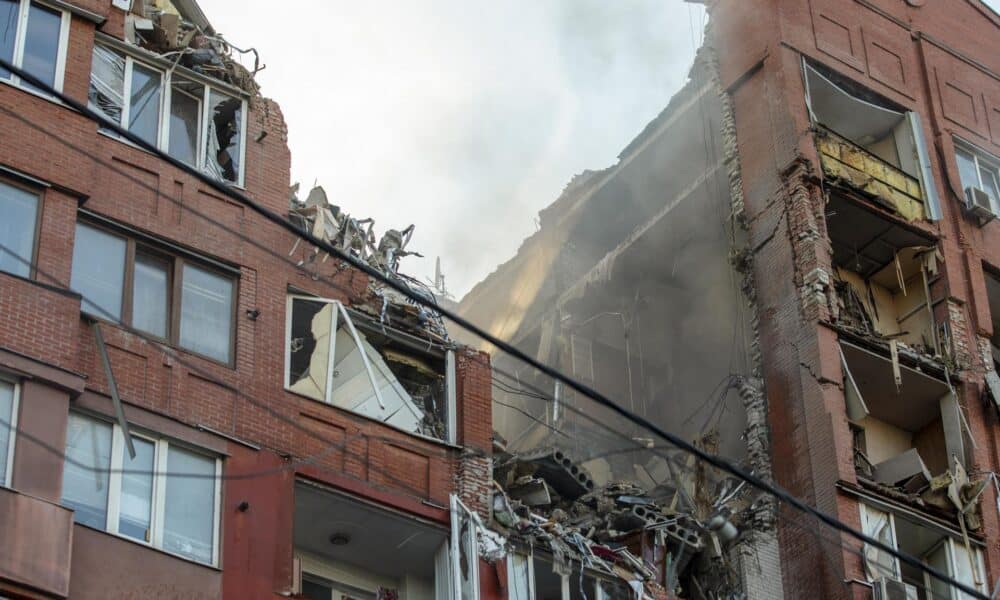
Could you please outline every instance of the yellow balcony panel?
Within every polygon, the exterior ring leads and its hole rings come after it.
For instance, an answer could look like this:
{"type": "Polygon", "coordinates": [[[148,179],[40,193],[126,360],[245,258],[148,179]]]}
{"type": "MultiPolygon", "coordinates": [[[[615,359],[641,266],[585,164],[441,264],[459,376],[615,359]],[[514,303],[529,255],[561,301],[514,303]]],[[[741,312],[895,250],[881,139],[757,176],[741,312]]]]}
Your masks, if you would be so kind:
{"type": "Polygon", "coordinates": [[[840,181],[873,197],[876,202],[896,212],[909,221],[926,218],[920,185],[918,180],[863,148],[844,138],[830,131],[822,130],[816,133],[817,147],[820,153],[821,165],[827,178],[840,181]]]}

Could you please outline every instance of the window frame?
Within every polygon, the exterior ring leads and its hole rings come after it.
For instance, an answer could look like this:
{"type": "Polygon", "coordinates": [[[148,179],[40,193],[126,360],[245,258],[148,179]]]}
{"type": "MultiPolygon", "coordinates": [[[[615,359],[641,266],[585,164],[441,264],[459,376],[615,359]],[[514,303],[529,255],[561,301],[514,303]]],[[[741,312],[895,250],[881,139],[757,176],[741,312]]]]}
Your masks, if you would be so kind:
{"type": "Polygon", "coordinates": [[[965,193],[966,186],[962,179],[962,174],[958,164],[958,152],[964,152],[972,157],[976,175],[976,186],[991,196],[991,208],[994,215],[1000,215],[1000,197],[994,197],[983,183],[982,176],[982,163],[985,163],[994,176],[996,189],[1000,191],[1000,158],[980,147],[957,136],[953,136],[955,155],[953,159],[956,173],[958,174],[962,195],[961,201],[966,202],[965,193]]]}
{"type": "Polygon", "coordinates": [[[4,475],[0,480],[0,487],[8,488],[12,488],[13,477],[14,457],[16,445],[17,428],[20,404],[21,386],[21,380],[0,370],[0,383],[7,383],[13,387],[13,395],[9,425],[10,434],[9,435],[4,475]]]}
{"type": "MultiPolygon", "coordinates": [[[[245,188],[248,111],[248,102],[246,96],[221,86],[211,84],[187,69],[178,65],[164,66],[136,55],[117,44],[104,43],[99,39],[94,44],[124,58],[125,62],[123,89],[123,101],[121,122],[116,124],[128,131],[131,105],[132,74],[136,63],[147,69],[154,71],[160,76],[160,100],[158,108],[158,123],[156,140],[153,144],[156,148],[169,155],[173,84],[177,80],[195,84],[203,89],[199,98],[185,91],[180,92],[199,101],[199,120],[195,163],[188,166],[211,175],[207,169],[206,156],[208,145],[211,91],[240,100],[240,145],[239,168],[236,181],[221,179],[222,183],[239,188],[245,188]]],[[[134,143],[111,132],[104,132],[110,137],[138,148],[134,143]]]]}
{"type": "MultiPolygon", "coordinates": [[[[222,457],[178,440],[157,435],[147,431],[131,427],[132,435],[154,445],[153,465],[154,469],[151,495],[150,540],[142,540],[119,532],[121,508],[124,455],[127,451],[123,431],[117,423],[102,416],[86,412],[72,412],[82,418],[106,423],[112,426],[111,454],[106,511],[106,521],[103,531],[122,539],[127,540],[188,561],[216,568],[220,566],[220,552],[222,492],[221,487],[222,457]],[[213,490],[213,512],[212,557],[209,563],[165,549],[162,543],[164,528],[167,479],[167,459],[172,445],[214,461],[215,471],[213,490]]],[[[90,527],[92,526],[78,523],[74,524],[90,527]]]]}
{"type": "MultiPolygon", "coordinates": [[[[11,63],[16,67],[23,68],[24,51],[26,42],[26,34],[31,4],[36,4],[46,9],[59,13],[60,17],[60,28],[57,46],[54,80],[52,87],[59,92],[63,92],[68,45],[71,20],[71,13],[64,9],[40,0],[16,0],[19,2],[14,45],[11,63]]],[[[15,73],[11,73],[6,77],[0,77],[0,82],[17,87],[30,93],[52,100],[54,99],[40,91],[29,87],[15,73]]]]}
{"type": "Polygon", "coordinates": [[[210,260],[195,258],[182,251],[165,249],[154,242],[120,230],[111,225],[91,219],[81,218],[75,222],[126,241],[126,245],[120,322],[111,321],[104,315],[85,313],[94,318],[117,325],[132,328],[162,343],[199,357],[231,368],[235,366],[239,299],[239,276],[213,265],[210,260]],[[228,343],[228,360],[222,360],[183,346],[180,342],[180,331],[182,310],[183,270],[187,263],[231,282],[233,291],[230,312],[230,327],[228,343]],[[133,323],[135,268],[136,256],[147,256],[167,263],[167,320],[165,337],[135,327],[133,323]]]}
{"type": "MultiPolygon", "coordinates": [[[[446,434],[443,439],[408,430],[348,409],[336,406],[332,400],[334,392],[333,379],[336,348],[336,333],[343,320],[336,305],[343,303],[338,300],[310,295],[302,292],[289,289],[286,293],[286,305],[285,326],[283,338],[284,350],[284,364],[282,386],[285,391],[339,410],[343,410],[358,417],[372,420],[385,426],[394,428],[406,434],[438,443],[457,444],[458,431],[457,414],[457,368],[454,350],[445,350],[443,358],[445,365],[445,398],[447,404],[445,418],[446,434]],[[292,329],[293,307],[295,300],[325,303],[333,306],[328,356],[327,383],[323,401],[292,389],[289,383],[291,361],[290,338],[292,329]]],[[[385,335],[391,337],[391,328],[385,327],[385,335]]],[[[351,309],[344,305],[344,309],[350,313],[351,309]]]]}
{"type": "MultiPolygon", "coordinates": [[[[37,278],[37,262],[41,235],[44,195],[44,188],[40,188],[23,182],[17,179],[8,176],[0,169],[0,184],[19,189],[36,197],[35,214],[35,221],[34,225],[31,255],[30,259],[29,272],[26,278],[33,280],[37,278]]],[[[0,272],[16,277],[22,276],[0,269],[0,272]]]]}

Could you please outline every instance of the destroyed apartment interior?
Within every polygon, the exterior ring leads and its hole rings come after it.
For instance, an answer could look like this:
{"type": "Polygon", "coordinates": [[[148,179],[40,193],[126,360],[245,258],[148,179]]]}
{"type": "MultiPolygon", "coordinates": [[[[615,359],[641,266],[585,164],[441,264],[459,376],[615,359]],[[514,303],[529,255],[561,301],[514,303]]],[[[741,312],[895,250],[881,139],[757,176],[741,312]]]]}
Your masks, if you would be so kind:
{"type": "MultiPolygon", "coordinates": [[[[692,36],[675,83],[656,92],[654,105],[594,157],[558,173],[544,193],[505,198],[526,224],[504,242],[456,235],[403,166],[359,194],[326,136],[322,172],[311,187],[299,185],[298,120],[269,97],[280,57],[217,30],[196,0],[0,0],[0,343],[0,600],[127,600],[138,598],[345,600],[769,600],[777,597],[852,600],[966,600],[1000,595],[1000,144],[1000,60],[988,51],[1000,30],[1000,15],[980,0],[684,0],[692,36]],[[386,210],[379,195],[406,188],[411,212],[386,210]]],[[[363,119],[325,98],[328,119],[363,119]]],[[[610,125],[616,116],[580,112],[589,127],[610,125]]]]}

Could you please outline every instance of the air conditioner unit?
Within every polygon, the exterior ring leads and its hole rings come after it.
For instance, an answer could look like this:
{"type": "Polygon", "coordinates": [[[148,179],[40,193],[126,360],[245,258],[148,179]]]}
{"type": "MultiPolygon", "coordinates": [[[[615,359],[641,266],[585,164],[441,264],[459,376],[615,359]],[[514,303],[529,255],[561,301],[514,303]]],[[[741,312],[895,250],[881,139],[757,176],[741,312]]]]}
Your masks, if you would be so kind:
{"type": "Polygon", "coordinates": [[[981,226],[995,217],[989,195],[983,190],[974,186],[970,186],[965,189],[966,199],[966,210],[978,219],[981,226]]]}
{"type": "Polygon", "coordinates": [[[886,578],[879,578],[873,584],[873,600],[917,600],[918,598],[916,587],[898,580],[886,578]]]}

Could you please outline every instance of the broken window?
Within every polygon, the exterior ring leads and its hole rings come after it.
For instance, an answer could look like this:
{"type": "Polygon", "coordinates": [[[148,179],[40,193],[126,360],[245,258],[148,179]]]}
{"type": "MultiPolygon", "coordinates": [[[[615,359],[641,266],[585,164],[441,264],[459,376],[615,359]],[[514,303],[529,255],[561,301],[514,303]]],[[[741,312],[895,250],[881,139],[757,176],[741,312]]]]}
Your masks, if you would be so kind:
{"type": "Polygon", "coordinates": [[[95,45],[92,60],[90,83],[88,94],[88,107],[99,114],[103,114],[107,119],[116,124],[121,125],[123,116],[126,62],[125,58],[102,46],[95,45]]]}
{"type": "Polygon", "coordinates": [[[1000,214],[1000,159],[964,141],[956,140],[956,161],[961,181],[962,192],[966,194],[967,205],[971,207],[975,201],[975,193],[984,194],[988,199],[989,209],[993,216],[1000,214]]]}
{"type": "MultiPolygon", "coordinates": [[[[985,592],[989,589],[983,562],[982,550],[976,545],[963,543],[960,532],[947,530],[910,513],[894,513],[862,503],[860,507],[863,532],[903,553],[920,558],[927,564],[972,588],[985,592]]],[[[969,596],[919,569],[903,563],[890,554],[866,545],[863,554],[865,573],[868,580],[874,583],[885,582],[887,587],[905,590],[905,597],[920,600],[942,599],[951,600],[965,600],[969,596]]]]}
{"type": "Polygon", "coordinates": [[[389,424],[407,431],[448,440],[452,429],[448,424],[454,411],[448,353],[429,351],[425,340],[422,347],[407,341],[405,334],[372,324],[359,314],[350,311],[337,301],[301,296],[289,296],[287,321],[286,386],[289,390],[389,424]]]}
{"type": "Polygon", "coordinates": [[[804,64],[807,101],[810,117],[821,129],[817,142],[824,170],[828,176],[845,180],[880,199],[907,219],[922,218],[940,220],[940,208],[919,114],[900,109],[866,89],[822,67],[804,64]]]}
{"type": "Polygon", "coordinates": [[[39,208],[39,196],[27,189],[0,181],[0,212],[3,216],[0,222],[0,270],[24,277],[30,276],[33,261],[39,208]]]}
{"type": "Polygon", "coordinates": [[[533,600],[533,586],[531,569],[532,557],[528,555],[517,552],[512,552],[507,559],[507,567],[508,575],[507,580],[509,600],[533,600]]]}
{"type": "Polygon", "coordinates": [[[458,592],[455,600],[479,600],[479,557],[477,531],[479,524],[475,515],[453,494],[451,498],[451,533],[452,547],[457,549],[452,558],[454,575],[456,581],[455,588],[458,592]]]}
{"type": "Polygon", "coordinates": [[[205,168],[209,173],[218,178],[235,183],[239,182],[240,165],[242,160],[243,101],[212,89],[209,98],[209,120],[206,145],[205,168]]]}
{"type": "MultiPolygon", "coordinates": [[[[61,91],[66,52],[68,30],[70,21],[69,13],[51,8],[29,0],[0,0],[0,57],[27,72],[57,90],[61,91]]],[[[30,89],[36,88],[14,76],[7,70],[0,68],[0,79],[6,79],[30,89]]]]}
{"type": "Polygon", "coordinates": [[[947,383],[900,363],[898,356],[887,358],[855,345],[841,342],[848,414],[855,426],[861,429],[855,439],[855,453],[867,467],[859,473],[883,485],[897,487],[914,494],[925,491],[933,477],[951,471],[956,461],[965,465],[965,439],[964,422],[957,399],[947,383]]]}
{"type": "Polygon", "coordinates": [[[117,321],[219,362],[230,363],[233,356],[236,282],[235,271],[217,263],[179,253],[170,253],[150,240],[121,234],[111,228],[83,222],[77,224],[70,287],[83,296],[82,310],[100,319],[117,321]],[[176,295],[174,282],[180,282],[176,295]]]}
{"type": "Polygon", "coordinates": [[[179,160],[200,169],[217,178],[238,185],[242,183],[246,106],[243,98],[225,93],[198,80],[198,76],[179,67],[166,70],[98,44],[94,48],[88,101],[90,108],[179,160]]]}

